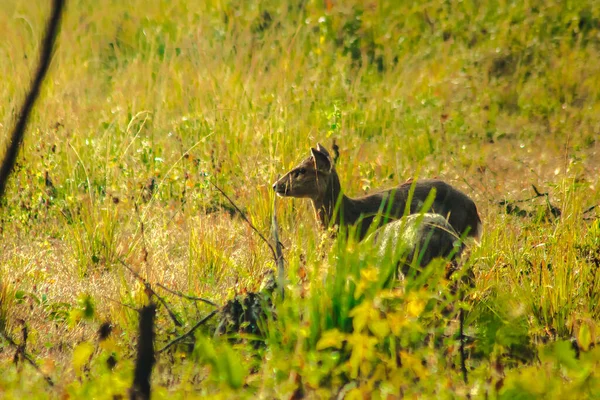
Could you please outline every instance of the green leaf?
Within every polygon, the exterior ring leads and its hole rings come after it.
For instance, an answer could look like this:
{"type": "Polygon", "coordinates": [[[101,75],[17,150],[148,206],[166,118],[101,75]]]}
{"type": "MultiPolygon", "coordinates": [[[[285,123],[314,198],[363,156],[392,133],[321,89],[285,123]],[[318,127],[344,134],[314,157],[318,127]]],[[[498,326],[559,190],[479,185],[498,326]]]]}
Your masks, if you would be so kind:
{"type": "Polygon", "coordinates": [[[570,341],[561,341],[555,343],[552,347],[552,353],[555,359],[562,365],[572,370],[576,370],[578,367],[578,362],[575,357],[575,352],[570,341]]]}
{"type": "Polygon", "coordinates": [[[226,343],[214,344],[213,340],[200,335],[197,338],[196,350],[194,352],[198,359],[212,365],[212,372],[214,377],[221,382],[225,382],[228,386],[234,389],[240,388],[244,383],[246,375],[246,370],[243,363],[235,351],[226,343]]]}
{"type": "Polygon", "coordinates": [[[577,336],[577,340],[579,345],[584,351],[588,351],[591,343],[592,342],[592,338],[590,329],[588,325],[584,323],[580,326],[579,331],[577,336]]]}
{"type": "Polygon", "coordinates": [[[84,294],[79,297],[78,302],[82,317],[85,319],[92,319],[94,315],[95,311],[95,306],[92,298],[88,294],[84,294]]]}
{"type": "Polygon", "coordinates": [[[239,389],[243,385],[245,378],[246,372],[242,362],[232,348],[227,344],[222,344],[223,355],[220,359],[221,376],[232,389],[239,389]]]}

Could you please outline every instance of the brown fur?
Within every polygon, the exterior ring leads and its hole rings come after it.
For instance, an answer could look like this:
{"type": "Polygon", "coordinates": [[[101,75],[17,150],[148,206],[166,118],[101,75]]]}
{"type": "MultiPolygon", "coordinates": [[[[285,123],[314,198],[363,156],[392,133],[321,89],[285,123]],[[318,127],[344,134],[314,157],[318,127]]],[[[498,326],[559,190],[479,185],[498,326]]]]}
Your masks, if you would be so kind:
{"type": "Polygon", "coordinates": [[[316,149],[311,147],[311,155],[273,184],[273,188],[278,195],[286,197],[307,198],[311,199],[317,220],[323,229],[333,225],[353,225],[360,222],[360,240],[364,237],[377,215],[385,215],[391,218],[380,218],[378,225],[380,226],[403,215],[412,185],[414,190],[409,213],[420,212],[423,204],[431,190],[435,189],[435,198],[430,212],[443,215],[454,229],[460,234],[468,231],[468,236],[479,238],[481,236],[482,226],[475,203],[465,194],[441,180],[419,180],[415,182],[407,182],[396,187],[357,198],[351,198],[343,194],[339,178],[330,155],[324,147],[318,144],[316,149]]]}

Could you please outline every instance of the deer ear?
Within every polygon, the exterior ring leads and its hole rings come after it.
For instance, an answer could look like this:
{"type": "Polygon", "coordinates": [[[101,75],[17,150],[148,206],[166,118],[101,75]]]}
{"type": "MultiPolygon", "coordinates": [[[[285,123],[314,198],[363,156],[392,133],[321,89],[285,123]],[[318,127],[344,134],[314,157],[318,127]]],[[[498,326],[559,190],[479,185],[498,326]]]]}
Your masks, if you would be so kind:
{"type": "Polygon", "coordinates": [[[317,150],[324,154],[325,155],[329,158],[331,159],[331,157],[327,149],[326,149],[319,143],[317,143],[317,150]]]}
{"type": "Polygon", "coordinates": [[[315,161],[316,166],[318,170],[326,172],[330,172],[332,169],[332,165],[328,155],[314,148],[311,148],[311,154],[315,161]]]}

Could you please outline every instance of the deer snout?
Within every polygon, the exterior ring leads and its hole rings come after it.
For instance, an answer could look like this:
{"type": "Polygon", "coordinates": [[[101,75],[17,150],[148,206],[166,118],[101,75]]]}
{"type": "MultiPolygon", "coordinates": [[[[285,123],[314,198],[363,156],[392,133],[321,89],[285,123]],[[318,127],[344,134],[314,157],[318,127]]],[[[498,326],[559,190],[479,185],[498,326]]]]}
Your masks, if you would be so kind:
{"type": "Polygon", "coordinates": [[[280,196],[284,195],[286,192],[286,183],[281,181],[282,180],[277,180],[272,186],[273,190],[280,196]]]}

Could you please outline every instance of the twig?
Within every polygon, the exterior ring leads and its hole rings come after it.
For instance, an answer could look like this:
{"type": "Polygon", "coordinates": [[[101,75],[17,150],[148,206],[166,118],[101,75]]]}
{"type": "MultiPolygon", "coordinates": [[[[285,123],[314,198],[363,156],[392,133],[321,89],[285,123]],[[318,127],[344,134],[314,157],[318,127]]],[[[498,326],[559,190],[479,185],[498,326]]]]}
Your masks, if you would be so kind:
{"type": "Polygon", "coordinates": [[[285,277],[284,260],[282,249],[282,245],[279,239],[277,216],[276,215],[276,196],[273,196],[272,223],[272,232],[273,240],[275,244],[276,260],[277,269],[278,273],[277,278],[277,285],[279,289],[280,295],[284,298],[285,277]]]}
{"type": "Polygon", "coordinates": [[[163,352],[172,346],[180,342],[184,339],[192,334],[197,329],[209,320],[220,311],[218,310],[214,310],[197,323],[187,332],[173,340],[166,345],[161,349],[156,352],[159,354],[163,352]]]}
{"type": "Polygon", "coordinates": [[[532,184],[532,187],[536,195],[536,197],[541,197],[546,196],[546,197],[548,196],[548,192],[543,193],[539,192],[539,191],[536,187],[536,186],[532,184]]]}
{"type": "Polygon", "coordinates": [[[546,201],[546,204],[551,213],[555,218],[560,217],[561,213],[561,210],[557,207],[553,205],[550,201],[548,192],[543,193],[539,192],[535,185],[532,184],[532,187],[535,193],[536,193],[536,197],[545,197],[546,201]]]}
{"type": "Polygon", "coordinates": [[[107,296],[102,295],[98,295],[101,297],[105,299],[113,302],[122,306],[130,309],[134,311],[139,312],[139,311],[140,310],[135,307],[128,304],[123,303],[120,301],[114,299],[107,296]]]}
{"type": "Polygon", "coordinates": [[[509,200],[502,200],[497,203],[500,205],[509,205],[512,203],[520,203],[529,202],[538,198],[543,197],[548,197],[549,195],[547,192],[543,193],[539,192],[535,185],[531,184],[535,194],[535,196],[526,199],[507,201],[509,200]]]}
{"type": "Polygon", "coordinates": [[[219,305],[207,299],[193,296],[187,295],[175,290],[169,288],[165,286],[160,283],[156,283],[157,286],[170,293],[179,297],[190,300],[195,301],[200,301],[215,307],[220,307],[219,305]]]}
{"type": "Polygon", "coordinates": [[[461,369],[463,377],[465,384],[468,384],[468,374],[466,366],[465,340],[464,329],[464,309],[461,307],[459,311],[459,335],[460,343],[459,347],[460,355],[461,369]]]}
{"type": "Polygon", "coordinates": [[[131,273],[139,280],[143,283],[146,290],[156,297],[159,301],[166,309],[171,319],[172,319],[176,326],[182,327],[183,325],[179,320],[174,312],[170,308],[167,302],[153,290],[150,284],[146,279],[141,276],[136,272],[122,260],[118,257],[118,261],[131,273]]]}
{"type": "Polygon", "coordinates": [[[426,9],[423,12],[425,21],[429,26],[431,30],[432,34],[433,33],[435,29],[435,25],[433,21],[431,19],[426,9]]]}
{"type": "MultiPolygon", "coordinates": [[[[21,353],[21,355],[25,360],[29,362],[30,365],[34,367],[35,370],[39,372],[48,384],[53,387],[54,383],[52,379],[47,375],[43,373],[37,364],[30,355],[23,350],[21,353]]],[[[1,334],[10,345],[18,349],[22,347],[16,343],[6,332],[1,332],[1,334]]]]}
{"type": "Polygon", "coordinates": [[[63,0],[54,0],[51,15],[47,27],[46,33],[41,48],[40,61],[36,75],[29,92],[21,109],[21,111],[11,137],[5,157],[0,170],[0,199],[3,197],[8,179],[13,169],[21,146],[23,141],[29,117],[35,102],[39,95],[41,86],[50,64],[53,49],[56,39],[65,1],[63,0]]]}
{"type": "Polygon", "coordinates": [[[584,210],[582,214],[586,214],[592,211],[597,207],[598,207],[597,203],[596,205],[591,206],[585,210],[584,210]]]}
{"type": "Polygon", "coordinates": [[[510,201],[505,199],[498,202],[498,205],[506,207],[506,212],[509,214],[515,214],[519,216],[531,216],[535,214],[520,208],[515,204],[520,203],[531,202],[531,201],[541,197],[545,198],[546,204],[552,215],[556,218],[561,215],[561,210],[557,207],[552,204],[549,199],[550,197],[548,192],[540,192],[535,185],[531,184],[532,188],[535,194],[533,197],[525,199],[518,200],[514,200],[510,201]]]}
{"type": "Polygon", "coordinates": [[[148,259],[149,253],[146,246],[145,232],[145,228],[144,223],[140,216],[139,212],[138,203],[136,202],[134,206],[135,212],[137,216],[138,217],[142,242],[143,258],[143,260],[146,265],[147,270],[147,274],[149,274],[148,263],[148,259]]]}
{"type": "Polygon", "coordinates": [[[585,215],[590,213],[600,205],[598,204],[594,204],[593,206],[586,208],[584,212],[582,213],[584,222],[585,221],[596,221],[594,220],[598,219],[598,214],[597,212],[595,216],[591,215],[588,217],[585,215]]]}
{"type": "Polygon", "coordinates": [[[13,363],[17,366],[22,357],[24,359],[23,354],[25,354],[28,335],[28,329],[25,321],[21,319],[19,320],[22,325],[22,337],[21,344],[17,346],[15,354],[13,359],[13,363]]]}
{"type": "Polygon", "coordinates": [[[276,263],[278,259],[276,251],[273,246],[260,232],[248,219],[244,213],[223,190],[210,180],[207,181],[212,185],[227,199],[240,215],[244,220],[259,236],[268,246],[272,253],[273,258],[276,263]]]}

